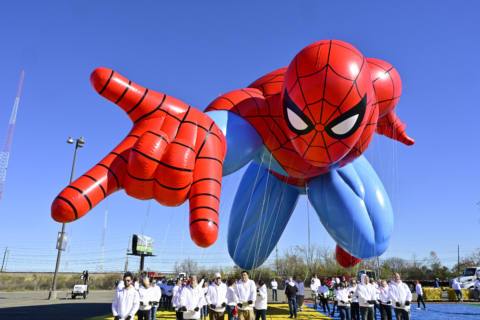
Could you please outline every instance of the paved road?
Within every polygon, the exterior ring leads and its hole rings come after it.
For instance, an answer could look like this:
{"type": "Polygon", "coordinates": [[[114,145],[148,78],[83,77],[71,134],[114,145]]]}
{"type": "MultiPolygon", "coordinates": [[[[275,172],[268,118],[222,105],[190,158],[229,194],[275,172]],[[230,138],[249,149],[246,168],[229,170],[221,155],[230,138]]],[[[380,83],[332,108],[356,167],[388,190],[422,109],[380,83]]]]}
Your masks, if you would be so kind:
{"type": "Polygon", "coordinates": [[[55,301],[47,301],[48,291],[27,291],[25,292],[0,292],[0,319],[27,320],[61,320],[78,320],[111,313],[111,303],[113,296],[113,291],[91,291],[86,301],[82,298],[78,298],[74,300],[66,298],[68,292],[58,292],[59,299],[55,301]]]}
{"type": "MultiPolygon", "coordinates": [[[[92,291],[86,300],[79,298],[73,300],[69,298],[69,292],[63,291],[58,292],[59,299],[55,301],[47,301],[48,291],[25,291],[23,292],[0,292],[0,319],[13,320],[81,320],[97,316],[109,314],[111,311],[111,302],[113,298],[113,291],[92,291]]],[[[286,301],[283,290],[279,290],[278,294],[279,302],[286,301]]],[[[306,292],[306,297],[308,300],[310,293],[306,292]]],[[[269,290],[269,300],[271,294],[271,290],[269,290]]]]}

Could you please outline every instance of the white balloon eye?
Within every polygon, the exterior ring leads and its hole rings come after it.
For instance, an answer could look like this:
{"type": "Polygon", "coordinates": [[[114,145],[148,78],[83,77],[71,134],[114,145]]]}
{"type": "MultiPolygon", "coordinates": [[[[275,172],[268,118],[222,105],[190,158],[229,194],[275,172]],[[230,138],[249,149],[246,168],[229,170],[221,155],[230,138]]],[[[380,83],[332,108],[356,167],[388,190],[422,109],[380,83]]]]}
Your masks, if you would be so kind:
{"type": "Polygon", "coordinates": [[[337,135],[344,135],[348,133],[353,129],[356,123],[359,116],[360,115],[356,114],[339,123],[331,128],[331,131],[337,135]]]}
{"type": "Polygon", "coordinates": [[[337,139],[343,139],[348,137],[357,130],[360,126],[362,122],[366,109],[367,101],[366,94],[354,107],[338,117],[329,123],[325,128],[325,129],[330,136],[337,139]]]}
{"type": "Polygon", "coordinates": [[[284,114],[287,123],[290,129],[294,132],[298,134],[305,134],[309,132],[314,128],[311,122],[308,118],[303,112],[293,101],[285,90],[283,103],[284,105],[284,114]]]}
{"type": "Polygon", "coordinates": [[[287,112],[287,117],[289,122],[292,127],[299,131],[303,131],[307,129],[308,128],[308,124],[303,121],[300,116],[298,116],[295,112],[288,108],[286,108],[287,112]]]}

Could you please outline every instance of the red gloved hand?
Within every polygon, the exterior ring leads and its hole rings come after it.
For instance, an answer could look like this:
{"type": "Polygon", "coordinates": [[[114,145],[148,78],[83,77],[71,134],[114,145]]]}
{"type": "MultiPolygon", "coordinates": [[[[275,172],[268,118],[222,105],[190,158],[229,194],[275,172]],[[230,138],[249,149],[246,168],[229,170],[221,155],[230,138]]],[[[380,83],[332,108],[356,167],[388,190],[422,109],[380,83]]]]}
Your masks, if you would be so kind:
{"type": "Polygon", "coordinates": [[[159,203],[169,206],[181,205],[188,197],[190,206],[190,229],[191,237],[198,246],[206,247],[214,243],[218,236],[219,206],[223,163],[226,146],[224,134],[207,115],[177,99],[145,88],[132,82],[110,69],[98,68],[91,74],[91,82],[98,93],[124,110],[133,122],[133,128],[118,146],[94,167],[63,190],[52,203],[52,218],[59,222],[71,222],[81,217],[110,194],[122,188],[131,196],[142,200],[155,198],[159,203]]]}

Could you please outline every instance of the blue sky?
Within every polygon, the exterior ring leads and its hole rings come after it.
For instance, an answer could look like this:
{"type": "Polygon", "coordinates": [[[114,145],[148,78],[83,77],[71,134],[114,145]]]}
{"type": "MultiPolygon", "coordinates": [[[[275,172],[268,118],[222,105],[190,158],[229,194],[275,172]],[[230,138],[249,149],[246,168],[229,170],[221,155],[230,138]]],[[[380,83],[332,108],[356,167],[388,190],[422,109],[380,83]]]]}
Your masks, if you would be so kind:
{"type": "MultiPolygon", "coordinates": [[[[85,136],[88,145],[78,153],[77,176],[88,169],[108,152],[130,128],[129,120],[121,111],[96,94],[89,84],[89,74],[97,66],[107,66],[148,87],[168,93],[202,109],[217,95],[246,85],[261,75],[287,64],[301,48],[319,39],[340,39],[352,43],[367,56],[385,59],[396,66],[402,77],[404,91],[397,110],[417,144],[410,149],[376,135],[367,155],[390,193],[395,213],[395,226],[390,248],[384,256],[425,257],[433,249],[448,266],[455,262],[457,243],[465,255],[480,246],[476,239],[480,222],[479,159],[478,93],[480,89],[478,62],[480,24],[477,16],[480,6],[476,1],[365,1],[349,2],[317,1],[168,1],[11,1],[2,5],[0,12],[0,141],[4,140],[20,70],[24,67],[26,74],[24,92],[20,107],[4,197],[0,202],[1,220],[0,249],[10,246],[9,270],[54,268],[55,238],[60,226],[50,218],[50,203],[68,180],[73,148],[64,142],[68,136],[85,136]]],[[[219,240],[208,250],[193,246],[188,234],[188,207],[166,208],[152,202],[144,202],[129,198],[122,192],[115,194],[84,218],[66,227],[71,240],[62,265],[63,270],[95,269],[100,265],[105,210],[109,211],[105,241],[104,268],[122,269],[129,234],[141,231],[155,238],[158,257],[150,259],[149,266],[158,269],[171,269],[174,261],[189,256],[206,265],[231,264],[226,249],[226,232],[232,198],[241,175],[240,171],[224,180],[221,210],[221,230],[219,240]]],[[[334,244],[319,222],[313,209],[302,198],[278,246],[280,252],[294,245],[307,244],[306,219],[310,214],[312,243],[333,248],[334,244]]]]}

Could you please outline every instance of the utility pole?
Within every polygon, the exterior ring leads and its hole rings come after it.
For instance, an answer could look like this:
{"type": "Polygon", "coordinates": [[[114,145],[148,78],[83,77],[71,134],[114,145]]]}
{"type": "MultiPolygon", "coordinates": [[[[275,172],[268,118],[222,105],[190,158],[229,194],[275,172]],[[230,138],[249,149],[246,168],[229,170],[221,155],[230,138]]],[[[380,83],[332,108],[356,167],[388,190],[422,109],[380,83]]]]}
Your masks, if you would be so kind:
{"type": "Polygon", "coordinates": [[[6,259],[8,252],[8,247],[6,247],[4,251],[3,259],[1,268],[0,272],[4,272],[4,271],[6,268],[6,259]]]}
{"type": "Polygon", "coordinates": [[[105,242],[107,225],[108,215],[108,207],[107,207],[104,214],[104,223],[102,232],[101,251],[101,260],[100,271],[103,272],[104,270],[105,251],[105,242]]]}
{"type": "Polygon", "coordinates": [[[380,268],[380,261],[379,256],[376,257],[377,263],[377,279],[381,279],[380,268]]]}
{"type": "Polygon", "coordinates": [[[128,260],[129,252],[129,248],[131,241],[131,236],[130,236],[127,244],[126,255],[125,265],[124,268],[124,272],[127,272],[128,270],[128,260]]]}
{"type": "Polygon", "coordinates": [[[275,259],[276,275],[278,276],[279,271],[279,267],[278,252],[278,244],[275,248],[275,259]]]}
{"type": "Polygon", "coordinates": [[[140,269],[139,271],[140,273],[144,271],[144,260],[145,256],[146,255],[142,254],[140,256],[140,269]]]}
{"type": "Polygon", "coordinates": [[[307,229],[308,240],[307,259],[307,263],[310,269],[311,265],[311,241],[310,224],[309,205],[308,198],[307,200],[307,229]]]}
{"type": "Polygon", "coordinates": [[[307,237],[308,235],[307,244],[308,248],[307,249],[307,262],[308,272],[307,277],[312,276],[314,272],[313,273],[312,267],[313,257],[312,259],[311,239],[311,234],[310,215],[309,205],[309,201],[307,198],[306,202],[307,208],[307,237]]]}
{"type": "MultiPolygon", "coordinates": [[[[62,223],[61,233],[59,232],[57,240],[57,256],[55,269],[51,288],[49,292],[48,300],[57,300],[57,293],[56,288],[58,271],[60,266],[61,253],[64,249],[63,247],[63,243],[65,235],[65,223],[62,223]]],[[[75,171],[75,167],[77,154],[77,150],[85,145],[85,138],[81,137],[75,140],[73,138],[69,137],[66,142],[69,144],[75,144],[74,154],[73,159],[70,178],[69,183],[72,183],[75,171]]]]}

